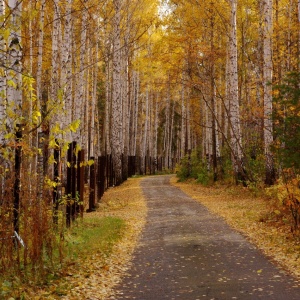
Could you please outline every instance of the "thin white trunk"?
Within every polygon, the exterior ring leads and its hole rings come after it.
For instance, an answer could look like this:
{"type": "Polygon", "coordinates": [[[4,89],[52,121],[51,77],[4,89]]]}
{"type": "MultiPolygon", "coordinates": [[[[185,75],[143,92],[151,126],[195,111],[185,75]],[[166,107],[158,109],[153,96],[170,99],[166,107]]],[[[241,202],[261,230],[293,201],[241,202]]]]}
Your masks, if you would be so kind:
{"type": "Polygon", "coordinates": [[[111,126],[110,128],[111,118],[111,85],[112,87],[111,80],[111,75],[110,77],[111,71],[111,65],[108,56],[109,56],[107,53],[106,73],[106,88],[105,86],[106,92],[105,115],[104,132],[104,151],[106,155],[111,154],[110,145],[110,134],[111,126]]]}
{"type": "Polygon", "coordinates": [[[158,93],[157,93],[155,101],[155,111],[154,128],[154,143],[153,148],[154,146],[154,157],[157,158],[158,153],[157,155],[158,133],[158,104],[159,102],[158,93]]]}
{"type": "MultiPolygon", "coordinates": [[[[300,56],[300,0],[298,0],[298,56],[300,56]]],[[[298,72],[300,72],[300,60],[299,58],[298,68],[298,72]]]]}
{"type": "MultiPolygon", "coordinates": [[[[87,80],[85,68],[86,67],[87,45],[87,24],[88,12],[86,8],[87,0],[83,0],[83,8],[81,24],[80,50],[79,66],[78,71],[78,75],[76,79],[77,83],[76,85],[77,87],[75,93],[75,97],[74,102],[75,100],[74,111],[74,120],[81,120],[83,105],[81,104],[85,102],[84,96],[85,98],[85,89],[87,85],[87,80]]],[[[83,125],[81,121],[80,127],[74,135],[74,138],[80,146],[83,144],[81,132],[83,128],[84,124],[83,125]]]]}
{"type": "MultiPolygon", "coordinates": [[[[42,67],[43,59],[43,52],[44,32],[44,16],[45,4],[45,0],[42,0],[41,3],[40,13],[39,24],[39,33],[38,42],[37,63],[36,84],[36,93],[37,105],[36,109],[39,111],[41,110],[42,100],[42,77],[43,65],[42,67]]],[[[41,128],[39,128],[38,131],[41,131],[41,128]]]]}
{"type": "Polygon", "coordinates": [[[93,87],[91,103],[91,131],[90,135],[91,139],[90,144],[90,149],[91,156],[95,157],[95,151],[96,143],[95,136],[96,138],[95,125],[95,116],[97,109],[97,104],[96,106],[97,100],[97,86],[98,68],[97,64],[98,58],[98,43],[97,43],[93,57],[94,57],[93,63],[92,82],[93,87]]]}
{"type": "Polygon", "coordinates": [[[169,151],[168,155],[169,159],[169,165],[172,169],[172,159],[173,153],[172,149],[173,141],[174,127],[174,123],[175,109],[175,103],[173,100],[172,108],[170,129],[169,146],[169,151]]]}
{"type": "MultiPolygon", "coordinates": [[[[171,98],[170,81],[168,84],[168,91],[166,96],[166,100],[165,117],[166,118],[165,125],[164,145],[165,159],[165,166],[166,170],[168,167],[169,157],[169,151],[170,143],[169,145],[170,137],[170,103],[171,101],[170,96],[171,98]]],[[[170,80],[170,75],[169,77],[169,82],[170,80]]]]}
{"type": "Polygon", "coordinates": [[[50,95],[50,97],[54,104],[54,110],[56,115],[53,118],[51,123],[56,123],[57,121],[62,122],[57,118],[58,112],[61,112],[61,108],[60,104],[62,99],[59,99],[59,86],[60,84],[59,69],[61,65],[60,61],[60,57],[59,53],[61,52],[61,14],[59,4],[59,0],[54,0],[53,7],[54,14],[53,18],[52,39],[52,51],[51,72],[50,95]]]}
{"type": "Polygon", "coordinates": [[[192,148],[191,131],[191,107],[189,99],[189,97],[187,97],[186,100],[186,107],[187,113],[186,111],[187,120],[186,124],[187,128],[187,149],[188,153],[190,153],[192,148]]]}
{"type": "MultiPolygon", "coordinates": [[[[73,0],[67,0],[65,10],[64,31],[62,55],[62,62],[61,81],[61,85],[64,91],[64,113],[65,115],[62,122],[65,129],[71,123],[72,117],[72,36],[73,38],[72,31],[72,8],[73,0]]],[[[72,142],[72,136],[71,132],[67,131],[65,135],[65,142],[72,142]]]]}
{"type": "Polygon", "coordinates": [[[266,159],[266,183],[272,184],[274,180],[274,165],[270,147],[273,141],[273,134],[272,111],[272,72],[273,68],[272,59],[272,36],[273,32],[272,11],[272,0],[265,0],[263,3],[263,38],[264,42],[263,47],[263,79],[264,101],[264,147],[266,159]]]}
{"type": "Polygon", "coordinates": [[[9,120],[9,124],[10,130],[14,130],[15,124],[20,124],[22,115],[21,107],[22,103],[22,63],[21,30],[21,20],[22,4],[15,0],[10,0],[9,4],[11,11],[11,15],[10,17],[13,29],[11,30],[8,43],[8,57],[7,61],[9,70],[7,73],[7,103],[15,115],[9,120]]]}
{"type": "Polygon", "coordinates": [[[182,82],[181,99],[181,145],[180,158],[184,157],[186,153],[186,124],[187,120],[186,111],[186,102],[185,91],[185,87],[184,82],[182,82]]]}
{"type": "MultiPolygon", "coordinates": [[[[2,38],[0,41],[0,60],[1,64],[0,69],[0,148],[4,143],[4,138],[6,130],[6,70],[4,65],[6,61],[6,53],[7,49],[6,41],[2,38]]],[[[1,0],[0,3],[0,17],[4,18],[5,14],[5,4],[3,0],[1,0]]],[[[0,24],[2,29],[3,24],[0,24]]],[[[3,23],[5,20],[3,19],[3,23]]]]}
{"type": "Polygon", "coordinates": [[[146,172],[145,167],[145,163],[144,165],[145,160],[144,159],[147,154],[147,146],[148,136],[149,118],[149,87],[147,87],[145,99],[145,105],[144,103],[145,109],[145,121],[144,125],[143,138],[141,147],[142,151],[141,150],[142,166],[143,166],[142,168],[144,172],[146,172]]]}
{"type": "Polygon", "coordinates": [[[136,73],[135,74],[135,80],[134,99],[134,134],[133,153],[131,154],[136,155],[137,153],[137,147],[138,129],[138,119],[139,105],[140,81],[139,72],[138,72],[136,73]]]}
{"type": "Polygon", "coordinates": [[[122,178],[121,170],[122,172],[121,155],[122,151],[121,147],[122,139],[122,108],[121,75],[122,70],[121,69],[122,65],[121,64],[121,0],[114,0],[113,4],[115,11],[113,22],[113,67],[112,65],[113,71],[112,101],[111,122],[111,145],[112,157],[115,171],[116,179],[116,183],[118,186],[121,182],[122,178]]]}
{"type": "Polygon", "coordinates": [[[233,161],[233,165],[236,176],[242,175],[243,170],[242,165],[242,141],[240,125],[239,95],[238,76],[238,67],[237,60],[238,62],[237,47],[237,22],[236,24],[237,16],[237,0],[231,0],[230,4],[231,8],[230,37],[229,35],[229,48],[228,85],[228,93],[230,104],[230,109],[229,113],[230,117],[231,141],[232,153],[233,161]]]}

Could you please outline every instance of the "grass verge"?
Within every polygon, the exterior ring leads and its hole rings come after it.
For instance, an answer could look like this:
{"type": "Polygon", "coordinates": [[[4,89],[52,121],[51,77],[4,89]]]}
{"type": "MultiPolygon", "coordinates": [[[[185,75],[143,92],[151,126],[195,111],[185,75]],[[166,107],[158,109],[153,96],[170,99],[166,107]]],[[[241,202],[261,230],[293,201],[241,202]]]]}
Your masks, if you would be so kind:
{"type": "Polygon", "coordinates": [[[276,204],[272,199],[261,196],[256,198],[247,188],[236,186],[232,186],[216,185],[208,187],[201,186],[194,181],[182,182],[178,182],[178,180],[174,175],[170,183],[178,187],[191,197],[205,206],[212,212],[224,218],[229,225],[244,235],[268,256],[272,258],[277,264],[293,275],[296,279],[300,280],[300,241],[293,236],[290,229],[290,225],[276,214],[276,204]]]}
{"type": "Polygon", "coordinates": [[[139,184],[142,178],[130,178],[120,186],[108,190],[103,197],[96,212],[85,214],[83,220],[79,219],[65,235],[64,261],[59,265],[55,265],[40,285],[29,281],[25,286],[20,280],[13,282],[3,279],[0,283],[0,299],[21,300],[63,299],[67,300],[84,299],[106,299],[113,294],[113,287],[120,282],[122,276],[129,268],[131,257],[139,235],[144,225],[147,212],[145,201],[139,184]]]}

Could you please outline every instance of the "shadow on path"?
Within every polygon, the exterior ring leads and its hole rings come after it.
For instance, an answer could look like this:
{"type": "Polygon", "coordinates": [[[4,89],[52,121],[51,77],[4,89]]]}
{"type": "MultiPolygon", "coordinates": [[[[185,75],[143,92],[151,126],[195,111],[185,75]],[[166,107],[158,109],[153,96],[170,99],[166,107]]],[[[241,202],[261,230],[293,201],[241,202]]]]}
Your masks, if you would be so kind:
{"type": "Polygon", "coordinates": [[[251,244],[241,235],[233,230],[220,218],[210,213],[206,208],[189,197],[179,189],[169,184],[170,176],[147,177],[142,182],[142,188],[146,198],[149,211],[146,225],[134,255],[131,268],[121,284],[116,288],[117,292],[116,296],[110,299],[130,299],[147,300],[178,299],[187,300],[208,299],[213,300],[241,299],[300,300],[300,289],[291,277],[268,261],[259,250],[251,244]]]}

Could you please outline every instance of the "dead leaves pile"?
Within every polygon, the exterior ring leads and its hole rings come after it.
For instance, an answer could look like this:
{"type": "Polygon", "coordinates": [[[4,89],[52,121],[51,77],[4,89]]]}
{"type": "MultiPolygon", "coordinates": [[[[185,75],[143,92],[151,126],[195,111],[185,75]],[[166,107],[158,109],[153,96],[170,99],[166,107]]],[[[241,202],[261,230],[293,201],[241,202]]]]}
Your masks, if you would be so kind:
{"type": "Polygon", "coordinates": [[[272,208],[269,201],[261,197],[253,197],[246,188],[238,187],[227,187],[223,186],[215,187],[204,187],[198,184],[192,183],[181,183],[177,182],[177,178],[173,177],[170,182],[181,189],[190,196],[204,205],[212,212],[224,218],[228,224],[246,236],[253,243],[282,267],[300,281],[300,241],[297,241],[291,234],[289,225],[276,220],[276,218],[268,218],[272,212],[272,208]]]}
{"type": "Polygon", "coordinates": [[[131,178],[118,187],[110,188],[103,197],[97,211],[84,216],[85,217],[94,217],[112,216],[120,218],[124,220],[126,224],[126,228],[121,240],[113,247],[113,250],[109,257],[103,257],[103,253],[94,253],[83,260],[77,261],[75,265],[69,267],[64,277],[55,285],[35,296],[33,299],[59,299],[70,300],[81,299],[92,300],[107,299],[113,295],[113,287],[119,282],[130,266],[130,261],[140,233],[144,227],[147,211],[146,203],[139,185],[141,179],[137,178],[131,178]]]}

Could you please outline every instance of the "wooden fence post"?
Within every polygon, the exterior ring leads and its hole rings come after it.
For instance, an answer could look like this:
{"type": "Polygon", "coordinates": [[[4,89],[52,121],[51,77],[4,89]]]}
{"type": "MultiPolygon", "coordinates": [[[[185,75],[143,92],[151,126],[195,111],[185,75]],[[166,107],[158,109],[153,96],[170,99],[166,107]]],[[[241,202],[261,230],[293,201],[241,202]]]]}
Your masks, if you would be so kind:
{"type": "Polygon", "coordinates": [[[78,152],[77,169],[77,191],[79,195],[79,200],[80,202],[77,213],[79,213],[82,219],[83,216],[84,206],[84,191],[85,179],[84,180],[85,171],[84,162],[85,150],[83,149],[78,152]]]}
{"type": "Polygon", "coordinates": [[[94,162],[90,167],[90,185],[89,202],[89,207],[87,211],[88,212],[96,211],[95,210],[95,163],[96,165],[95,159],[94,157],[90,157],[90,160],[94,160],[94,162]]]}
{"type": "MultiPolygon", "coordinates": [[[[53,191],[53,220],[54,224],[57,224],[58,222],[58,215],[59,201],[59,196],[58,187],[60,175],[60,150],[58,145],[57,145],[54,150],[54,154],[53,152],[54,158],[53,174],[55,185],[53,191]]],[[[58,143],[57,140],[56,143],[58,143]]]]}
{"type": "Polygon", "coordinates": [[[21,169],[22,151],[22,147],[20,144],[22,137],[22,127],[21,125],[17,125],[16,138],[15,160],[14,171],[15,171],[14,186],[14,193],[13,214],[13,220],[14,230],[18,235],[19,231],[19,219],[20,199],[20,185],[21,169]]]}

